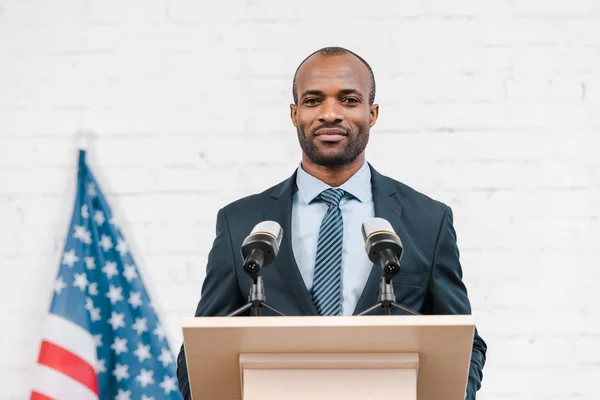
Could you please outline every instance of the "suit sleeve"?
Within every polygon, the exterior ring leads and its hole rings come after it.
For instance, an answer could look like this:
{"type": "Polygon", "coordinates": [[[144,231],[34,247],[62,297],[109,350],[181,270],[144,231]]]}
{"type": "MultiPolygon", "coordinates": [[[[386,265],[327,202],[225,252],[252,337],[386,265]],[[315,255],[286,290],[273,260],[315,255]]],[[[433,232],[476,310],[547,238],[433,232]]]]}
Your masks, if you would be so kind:
{"type": "MultiPolygon", "coordinates": [[[[222,208],[217,214],[216,233],[212,248],[209,254],[205,277],[202,288],[200,300],[194,316],[223,316],[232,312],[245,303],[238,284],[234,259],[233,249],[227,217],[222,208]]],[[[182,343],[177,360],[177,374],[180,392],[185,400],[191,400],[190,390],[185,351],[182,343]]]]}
{"type": "MultiPolygon", "coordinates": [[[[471,314],[471,307],[466,288],[462,278],[462,270],[459,257],[456,234],[453,224],[453,214],[451,208],[447,207],[443,216],[436,244],[428,295],[428,302],[431,308],[432,314],[471,314]]],[[[467,388],[467,400],[476,400],[476,391],[480,389],[483,376],[483,369],[486,359],[487,345],[475,329],[467,388]]]]}

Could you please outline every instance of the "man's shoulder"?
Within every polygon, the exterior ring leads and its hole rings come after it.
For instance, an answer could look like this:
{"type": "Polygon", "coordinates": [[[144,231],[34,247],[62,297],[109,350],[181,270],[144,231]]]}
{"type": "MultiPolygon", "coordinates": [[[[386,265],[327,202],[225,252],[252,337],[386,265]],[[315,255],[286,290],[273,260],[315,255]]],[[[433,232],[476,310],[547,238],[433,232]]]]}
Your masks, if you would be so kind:
{"type": "Polygon", "coordinates": [[[233,201],[223,206],[222,208],[228,215],[233,214],[246,214],[252,210],[259,209],[263,209],[268,203],[272,197],[273,194],[281,190],[282,186],[289,183],[290,178],[287,179],[274,185],[259,193],[251,194],[233,201]]]}

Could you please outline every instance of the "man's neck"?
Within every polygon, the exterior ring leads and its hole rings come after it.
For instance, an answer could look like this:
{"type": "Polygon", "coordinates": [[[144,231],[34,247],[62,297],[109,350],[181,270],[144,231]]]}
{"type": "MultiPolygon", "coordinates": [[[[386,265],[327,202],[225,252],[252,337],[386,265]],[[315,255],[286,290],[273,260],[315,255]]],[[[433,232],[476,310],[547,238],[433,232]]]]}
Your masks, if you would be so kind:
{"type": "Polygon", "coordinates": [[[363,166],[365,158],[364,152],[354,160],[347,164],[335,166],[324,166],[316,164],[307,159],[307,158],[303,153],[302,162],[302,167],[304,171],[332,187],[339,187],[348,180],[363,166]]]}

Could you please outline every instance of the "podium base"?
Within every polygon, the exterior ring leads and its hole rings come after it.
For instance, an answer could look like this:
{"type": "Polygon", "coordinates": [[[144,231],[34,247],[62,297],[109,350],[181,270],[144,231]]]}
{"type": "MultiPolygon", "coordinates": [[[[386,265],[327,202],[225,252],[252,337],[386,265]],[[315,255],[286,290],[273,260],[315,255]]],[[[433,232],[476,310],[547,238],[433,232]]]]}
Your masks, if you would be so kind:
{"type": "Polygon", "coordinates": [[[407,400],[416,400],[417,376],[419,358],[417,353],[336,354],[305,354],[240,354],[240,363],[243,400],[298,400],[302,399],[351,400],[357,399],[382,400],[396,399],[407,400]]]}

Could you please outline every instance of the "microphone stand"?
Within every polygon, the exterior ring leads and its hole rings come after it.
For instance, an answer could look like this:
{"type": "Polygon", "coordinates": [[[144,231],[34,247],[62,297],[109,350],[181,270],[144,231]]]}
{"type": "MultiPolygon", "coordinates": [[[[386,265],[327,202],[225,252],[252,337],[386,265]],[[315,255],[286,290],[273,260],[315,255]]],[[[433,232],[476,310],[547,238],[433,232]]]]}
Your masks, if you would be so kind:
{"type": "Polygon", "coordinates": [[[378,300],[376,304],[357,315],[361,316],[365,315],[381,307],[383,308],[386,315],[391,315],[392,309],[393,307],[404,311],[410,314],[415,315],[421,315],[421,314],[411,309],[399,304],[395,302],[395,296],[391,280],[397,271],[392,274],[384,274],[381,278],[378,300]]]}
{"type": "Polygon", "coordinates": [[[250,275],[253,281],[248,298],[248,303],[229,314],[227,317],[237,316],[250,308],[250,316],[262,316],[262,306],[281,316],[286,316],[265,302],[266,298],[262,278],[260,275],[260,268],[255,264],[252,265],[248,266],[245,269],[250,275]]]}

